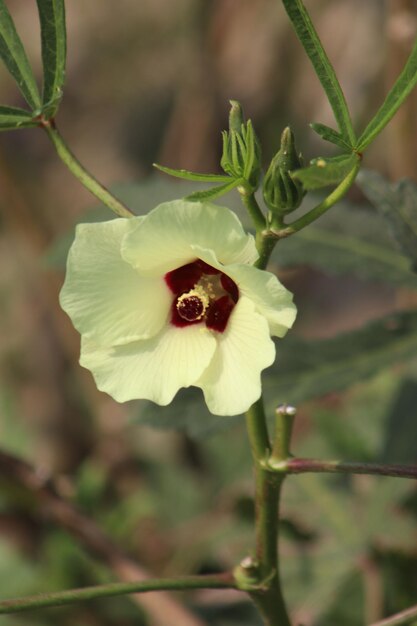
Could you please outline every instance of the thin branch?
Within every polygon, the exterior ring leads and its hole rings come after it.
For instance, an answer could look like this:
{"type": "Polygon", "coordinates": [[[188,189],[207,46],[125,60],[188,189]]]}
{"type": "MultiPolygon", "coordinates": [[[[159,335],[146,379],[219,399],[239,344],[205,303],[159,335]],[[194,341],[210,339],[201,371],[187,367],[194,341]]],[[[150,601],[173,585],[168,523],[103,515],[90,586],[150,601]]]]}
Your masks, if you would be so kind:
{"type": "Polygon", "coordinates": [[[76,603],[82,601],[105,597],[109,597],[134,593],[142,593],[163,590],[208,589],[214,589],[235,588],[233,575],[228,573],[215,575],[181,577],[174,579],[156,579],[127,583],[113,583],[51,593],[45,593],[0,602],[0,614],[10,614],[35,609],[53,607],[76,603]]]}
{"type": "MultiPolygon", "coordinates": [[[[18,485],[28,491],[37,508],[37,512],[44,519],[48,519],[71,535],[92,554],[107,565],[119,579],[125,582],[134,582],[145,581],[150,578],[150,574],[115,544],[111,538],[105,534],[95,522],[81,513],[70,503],[58,495],[51,483],[46,483],[44,478],[32,467],[27,463],[10,454],[0,451],[0,482],[18,485]]],[[[152,626],[166,626],[166,616],[170,615],[171,623],[177,623],[183,626],[205,626],[201,620],[191,614],[187,609],[165,592],[161,592],[156,595],[134,596],[134,601],[141,605],[150,614],[152,626]]]]}
{"type": "Polygon", "coordinates": [[[80,182],[84,186],[104,204],[117,215],[124,218],[131,218],[135,216],[131,210],[118,199],[93,176],[87,170],[78,160],[71,151],[60,134],[53,120],[41,121],[41,127],[44,128],[55,148],[59,157],[72,173],[80,182]]]}
{"type": "Polygon", "coordinates": [[[417,618],[417,605],[389,617],[380,621],[374,623],[369,626],[404,626],[409,624],[417,618]]]}
{"type": "Polygon", "coordinates": [[[271,237],[277,239],[285,238],[294,234],[312,223],[320,217],[344,197],[352,186],[360,169],[360,160],[351,171],[329,195],[320,203],[298,219],[278,231],[272,230],[268,230],[263,233],[264,237],[271,237]]]}
{"type": "Polygon", "coordinates": [[[288,460],[280,463],[270,464],[272,469],[285,472],[289,474],[312,473],[342,473],[363,474],[397,477],[412,479],[417,479],[417,465],[382,464],[372,463],[332,461],[323,461],[305,458],[292,458],[288,460]]]}

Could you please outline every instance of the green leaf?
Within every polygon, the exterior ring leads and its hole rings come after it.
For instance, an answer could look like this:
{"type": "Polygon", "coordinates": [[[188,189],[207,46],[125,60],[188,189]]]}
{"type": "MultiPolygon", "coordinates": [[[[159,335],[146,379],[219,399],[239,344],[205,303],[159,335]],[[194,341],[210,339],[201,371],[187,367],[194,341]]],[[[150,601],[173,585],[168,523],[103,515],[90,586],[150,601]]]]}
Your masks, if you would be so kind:
{"type": "Polygon", "coordinates": [[[0,106],[0,130],[9,130],[22,128],[26,127],[37,126],[38,122],[33,118],[33,114],[30,112],[16,107],[0,106]]]}
{"type": "Polygon", "coordinates": [[[20,38],[18,35],[13,21],[4,0],[0,0],[0,56],[10,73],[15,79],[24,97],[30,106],[35,110],[41,108],[41,100],[37,84],[20,38]]]}
{"type": "Polygon", "coordinates": [[[301,231],[294,237],[282,240],[276,250],[273,259],[282,267],[290,267],[306,264],[319,269],[329,274],[353,274],[361,279],[410,287],[417,290],[417,277],[410,267],[410,260],[402,254],[388,232],[384,218],[373,211],[344,202],[322,217],[319,225],[315,225],[301,231]]]}
{"type": "Polygon", "coordinates": [[[351,151],[351,146],[342,137],[339,132],[326,125],[319,123],[311,123],[310,127],[324,140],[334,144],[343,149],[351,151]]]}
{"type": "Polygon", "coordinates": [[[312,190],[332,185],[336,185],[344,179],[357,165],[359,158],[355,153],[347,155],[341,155],[336,157],[324,159],[320,157],[311,161],[311,165],[305,168],[299,169],[291,173],[292,178],[300,181],[306,190],[312,190]]]}
{"type": "Polygon", "coordinates": [[[355,141],[355,135],[346,101],[342,90],[333,67],[330,62],[320,40],[309,15],[302,1],[300,0],[283,0],[283,3],[299,39],[311,61],[318,77],[323,87],[334,114],[339,127],[340,133],[349,146],[353,146],[355,141]]]}
{"type": "Polygon", "coordinates": [[[245,165],[243,174],[243,178],[248,181],[251,175],[255,160],[255,137],[253,128],[251,120],[248,120],[246,125],[245,140],[246,153],[245,158],[245,165]]]}
{"type": "MultiPolygon", "coordinates": [[[[319,223],[299,232],[296,237],[282,239],[272,255],[274,265],[283,268],[309,264],[329,274],[352,274],[364,280],[417,289],[417,278],[410,268],[410,261],[398,249],[387,230],[384,218],[375,211],[343,201],[321,217],[319,223]]],[[[136,214],[143,215],[162,202],[189,195],[196,190],[198,183],[165,179],[157,175],[139,183],[116,185],[113,190],[136,214]]],[[[44,261],[50,266],[65,269],[66,258],[73,236],[73,232],[59,239],[52,245],[44,261]]],[[[250,219],[241,205],[238,194],[230,193],[220,201],[236,212],[246,229],[250,230],[250,219]]],[[[97,209],[86,214],[82,221],[100,221],[113,218],[111,212],[102,205],[97,209]]],[[[305,201],[307,210],[318,201],[312,193],[305,201]]]]}
{"type": "Polygon", "coordinates": [[[342,334],[333,339],[314,341],[306,341],[289,336],[278,344],[278,360],[269,370],[264,382],[264,389],[275,406],[280,403],[287,402],[296,404],[305,400],[343,389],[380,371],[392,367],[395,363],[399,363],[415,358],[417,351],[417,311],[388,316],[370,324],[359,330],[342,334]]]}
{"type": "Polygon", "coordinates": [[[212,200],[221,196],[227,193],[245,182],[243,179],[232,179],[231,182],[224,185],[217,186],[211,189],[203,191],[198,191],[186,196],[185,200],[195,201],[199,201],[212,200]]]}
{"type": "Polygon", "coordinates": [[[65,7],[64,0],[37,0],[37,3],[41,27],[42,61],[43,60],[44,77],[43,96],[44,114],[46,118],[54,117],[62,96],[62,90],[65,78],[66,52],[66,40],[65,7]]]}
{"type": "MultiPolygon", "coordinates": [[[[299,549],[289,552],[289,556],[283,558],[283,579],[289,602],[296,607],[300,615],[307,615],[312,618],[311,624],[324,624],[322,615],[339,594],[349,576],[354,572],[357,577],[356,570],[360,547],[345,533],[336,533],[332,530],[323,533],[324,520],[328,522],[329,512],[321,507],[322,502],[320,491],[318,495],[318,502],[314,500],[316,490],[309,487],[303,490],[299,489],[297,484],[297,491],[299,495],[298,511],[305,506],[309,514],[302,516],[303,522],[310,522],[310,513],[313,507],[317,509],[323,521],[317,521],[315,527],[322,540],[312,545],[312,550],[299,549]]],[[[333,504],[333,508],[345,511],[346,521],[352,527],[356,527],[346,515],[346,500],[341,502],[334,498],[334,492],[324,486],[321,489],[333,504]]],[[[300,514],[296,511],[293,516],[298,519],[300,514]]],[[[332,626],[341,623],[333,621],[332,626]]],[[[349,624],[360,624],[353,621],[349,624]]],[[[304,476],[303,482],[307,483],[304,476]]],[[[296,624],[301,623],[297,620],[296,624]]]]}
{"type": "Polygon", "coordinates": [[[238,421],[241,417],[217,417],[209,413],[201,391],[194,388],[180,390],[180,391],[168,407],[161,407],[149,401],[138,403],[138,409],[135,409],[131,418],[136,422],[154,427],[160,429],[171,429],[184,431],[191,436],[197,438],[204,438],[216,432],[229,428],[238,421]]]}
{"type": "Polygon", "coordinates": [[[387,540],[397,548],[401,546],[406,549],[415,542],[415,521],[411,517],[407,518],[405,510],[401,510],[401,516],[398,514],[405,499],[415,493],[415,487],[412,481],[389,477],[374,479],[372,494],[365,495],[366,501],[362,503],[367,515],[363,517],[362,531],[367,537],[369,543],[383,539],[381,543],[386,544],[387,540]],[[395,525],[390,529],[389,520],[390,516],[395,525]],[[396,536],[390,537],[394,528],[396,536]],[[395,519],[393,513],[397,514],[395,519]]]}
{"type": "Polygon", "coordinates": [[[368,146],[390,121],[417,83],[417,38],[409,57],[400,75],[394,84],[377,113],[369,123],[360,137],[357,144],[357,150],[362,151],[368,146]]]}
{"type": "MultiPolygon", "coordinates": [[[[280,403],[287,402],[296,404],[350,387],[354,383],[360,382],[381,370],[389,369],[394,365],[414,358],[417,351],[417,311],[390,316],[368,325],[362,329],[344,334],[329,340],[307,341],[291,336],[277,343],[278,358],[274,365],[265,371],[263,378],[268,414],[273,415],[274,409],[280,403]]],[[[239,417],[217,417],[209,414],[199,389],[183,390],[169,407],[161,407],[149,402],[139,404],[140,408],[134,419],[157,428],[168,428],[182,430],[195,437],[204,437],[221,429],[226,429],[235,424],[239,417]]]]}
{"type": "Polygon", "coordinates": [[[384,439],[380,461],[387,463],[416,463],[417,422],[416,416],[417,396],[417,381],[412,379],[405,379],[402,383],[391,406],[388,409],[384,439]]]}
{"type": "Polygon", "coordinates": [[[230,182],[230,176],[210,174],[206,174],[194,173],[183,169],[179,170],[173,169],[154,163],[153,166],[157,169],[165,173],[178,178],[185,180],[201,182],[230,182]]]}
{"type": "MultiPolygon", "coordinates": [[[[341,581],[339,585],[334,585],[334,590],[332,595],[327,597],[327,602],[319,605],[322,610],[320,617],[320,626],[350,626],[354,624],[362,624],[364,617],[364,598],[362,577],[358,575],[357,566],[348,555],[339,554],[339,560],[348,559],[351,564],[351,571],[347,573],[345,579],[341,581]]],[[[332,578],[331,570],[328,575],[332,578]]],[[[349,545],[346,550],[349,551],[349,545]]],[[[330,569],[332,564],[330,561],[330,569]]]]}
{"type": "Polygon", "coordinates": [[[358,180],[359,185],[371,203],[377,208],[387,221],[395,238],[404,254],[411,259],[413,269],[417,272],[417,186],[412,180],[405,180],[393,185],[377,172],[369,171],[363,171],[358,180]]]}
{"type": "Polygon", "coordinates": [[[315,427],[318,429],[320,437],[322,437],[328,445],[331,450],[331,455],[340,458],[359,458],[364,461],[373,461],[374,457],[372,449],[367,438],[363,438],[363,433],[356,428],[352,421],[349,421],[349,429],[341,428],[341,422],[335,418],[334,410],[326,410],[320,407],[315,413],[314,422],[315,427]]]}

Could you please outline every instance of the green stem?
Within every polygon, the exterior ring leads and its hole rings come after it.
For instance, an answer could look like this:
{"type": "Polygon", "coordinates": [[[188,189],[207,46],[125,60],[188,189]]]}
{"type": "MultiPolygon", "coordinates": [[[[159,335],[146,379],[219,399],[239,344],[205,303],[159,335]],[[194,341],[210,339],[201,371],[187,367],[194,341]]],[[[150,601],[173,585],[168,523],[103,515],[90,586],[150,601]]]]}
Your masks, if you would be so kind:
{"type": "Polygon", "coordinates": [[[277,240],[273,238],[264,236],[263,232],[258,231],[256,235],[256,244],[259,255],[258,259],[254,264],[257,268],[261,269],[265,269],[267,265],[272,252],[277,242],[277,240]]]}
{"type": "Polygon", "coordinates": [[[181,577],[176,579],[157,579],[127,583],[113,583],[53,593],[48,593],[16,599],[7,600],[0,602],[0,614],[15,613],[32,609],[60,606],[97,598],[124,595],[134,593],[143,593],[161,590],[172,590],[201,589],[205,588],[218,589],[227,588],[231,589],[236,587],[232,574],[228,573],[215,575],[181,577]]]}
{"type": "Polygon", "coordinates": [[[275,463],[279,464],[284,463],[290,458],[290,446],[295,414],[296,416],[296,408],[285,404],[280,406],[276,409],[276,413],[274,439],[274,443],[271,455],[269,460],[269,464],[272,465],[275,463]]]}
{"type": "Polygon", "coordinates": [[[393,464],[385,464],[352,462],[332,461],[323,461],[305,458],[293,458],[286,460],[279,461],[276,456],[272,455],[269,461],[269,465],[271,469],[288,474],[315,473],[345,473],[399,477],[411,479],[417,479],[417,466],[393,464]]]}
{"type": "Polygon", "coordinates": [[[265,231],[267,223],[266,219],[256,199],[253,191],[249,188],[242,185],[237,187],[243,203],[252,219],[256,232],[256,246],[260,257],[254,265],[258,268],[265,269],[268,263],[271,254],[277,240],[273,237],[269,236],[269,232],[265,231]]]}
{"type": "Polygon", "coordinates": [[[242,201],[246,208],[254,224],[256,231],[263,231],[266,227],[266,220],[256,199],[253,191],[242,185],[237,188],[241,197],[242,201]]]}
{"type": "Polygon", "coordinates": [[[246,422],[248,435],[254,460],[268,460],[271,450],[268,431],[262,398],[261,398],[252,405],[246,414],[246,422]]]}
{"type": "Polygon", "coordinates": [[[279,239],[288,237],[301,230],[319,218],[346,195],[348,191],[353,184],[360,169],[360,162],[355,166],[352,170],[343,180],[334,191],[327,196],[324,200],[310,211],[291,224],[280,230],[276,231],[266,231],[263,236],[279,239]]]}
{"type": "Polygon", "coordinates": [[[369,626],[403,626],[414,623],[417,616],[417,605],[403,611],[392,616],[372,624],[369,626]]]}
{"type": "Polygon", "coordinates": [[[134,213],[115,197],[86,170],[71,152],[55,125],[54,120],[42,122],[42,125],[56,149],[58,155],[72,173],[81,183],[85,187],[104,204],[120,217],[127,218],[134,217],[134,213]]]}
{"type": "Polygon", "coordinates": [[[266,626],[291,626],[281,589],[279,575],[278,544],[279,505],[282,482],[285,475],[272,474],[266,467],[271,451],[263,403],[261,398],[249,410],[246,415],[247,429],[254,461],[256,494],[255,499],[256,523],[256,554],[257,584],[246,589],[258,607],[264,619],[266,626]]]}

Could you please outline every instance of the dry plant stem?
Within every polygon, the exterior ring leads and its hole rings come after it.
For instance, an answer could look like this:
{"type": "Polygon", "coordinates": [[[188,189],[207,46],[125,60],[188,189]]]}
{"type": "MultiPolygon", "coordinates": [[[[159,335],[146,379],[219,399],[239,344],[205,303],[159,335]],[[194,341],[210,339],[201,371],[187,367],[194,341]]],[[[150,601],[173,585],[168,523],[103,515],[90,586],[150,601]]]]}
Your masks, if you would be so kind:
{"type": "Polygon", "coordinates": [[[41,122],[41,127],[45,130],[54,146],[58,155],[72,173],[81,183],[85,187],[104,204],[120,217],[127,218],[135,217],[133,212],[114,196],[86,170],[72,153],[61,136],[53,120],[41,122]]]}
{"type": "Polygon", "coordinates": [[[389,617],[380,621],[374,623],[369,626],[404,626],[413,624],[417,618],[417,605],[389,617]]]}
{"type": "Polygon", "coordinates": [[[246,415],[247,428],[253,456],[256,481],[255,509],[256,517],[256,560],[258,571],[258,588],[248,591],[263,616],[266,626],[291,626],[281,589],[279,577],[278,546],[279,501],[281,488],[284,475],[275,475],[266,469],[265,465],[271,452],[262,398],[249,409],[246,415]]]}
{"type": "Polygon", "coordinates": [[[271,468],[289,474],[312,473],[345,473],[375,475],[397,477],[412,479],[417,479],[417,466],[413,466],[390,464],[362,463],[335,461],[321,461],[312,459],[296,458],[292,458],[278,463],[271,462],[271,468]]]}
{"type": "MultiPolygon", "coordinates": [[[[30,496],[30,502],[41,518],[49,520],[72,535],[89,552],[106,564],[115,574],[119,579],[125,582],[136,582],[149,580],[150,574],[133,559],[123,551],[99,528],[95,522],[81,513],[70,503],[57,494],[52,485],[45,482],[45,478],[26,462],[0,450],[0,483],[7,486],[11,484],[14,488],[18,487],[30,496]]],[[[173,623],[177,623],[183,626],[204,626],[203,622],[190,612],[166,592],[158,592],[157,594],[135,595],[132,599],[149,613],[151,626],[166,626],[166,616],[170,615],[173,623]]]]}
{"type": "Polygon", "coordinates": [[[113,583],[52,593],[45,593],[18,599],[13,599],[0,602],[0,614],[10,614],[35,609],[60,606],[98,598],[163,590],[177,591],[182,590],[208,588],[213,589],[236,588],[232,574],[181,577],[174,579],[157,579],[128,583],[113,583]]]}

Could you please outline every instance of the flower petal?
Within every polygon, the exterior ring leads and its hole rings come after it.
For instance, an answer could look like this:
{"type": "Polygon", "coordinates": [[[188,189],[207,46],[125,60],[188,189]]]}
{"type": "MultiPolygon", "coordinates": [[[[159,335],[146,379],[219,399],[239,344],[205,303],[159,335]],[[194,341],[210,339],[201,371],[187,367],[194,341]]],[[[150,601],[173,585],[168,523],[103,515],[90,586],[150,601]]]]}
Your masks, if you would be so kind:
{"type": "Polygon", "coordinates": [[[227,208],[208,203],[175,200],[177,201],[163,203],[150,212],[134,230],[126,235],[122,247],[122,255],[130,263],[141,271],[149,274],[160,275],[193,261],[196,257],[191,245],[213,250],[219,261],[224,264],[237,263],[253,263],[258,257],[253,236],[245,233],[237,216],[227,208]]]}
{"type": "Polygon", "coordinates": [[[270,327],[270,333],[274,336],[283,337],[295,321],[297,310],[292,300],[294,296],[279,281],[275,275],[269,272],[245,265],[230,266],[222,270],[231,277],[238,286],[240,294],[246,296],[255,304],[256,310],[266,318],[270,327]]]}
{"type": "Polygon", "coordinates": [[[200,378],[195,384],[203,389],[206,402],[210,411],[217,415],[236,415],[246,411],[261,395],[261,383],[260,374],[262,370],[273,363],[275,356],[275,346],[269,335],[268,323],[265,318],[256,312],[254,304],[244,296],[239,299],[230,317],[225,332],[217,336],[217,349],[209,365],[200,378]]]}
{"type": "Polygon", "coordinates": [[[216,340],[213,335],[203,324],[178,328],[168,325],[159,334],[153,338],[107,349],[101,348],[82,337],[80,364],[93,372],[98,389],[106,392],[119,402],[135,399],[149,399],[161,405],[169,404],[179,389],[193,385],[207,367],[215,352],[216,340]]]}
{"type": "Polygon", "coordinates": [[[101,345],[119,345],[146,337],[150,337],[158,333],[168,318],[172,297],[163,277],[154,278],[144,277],[121,257],[121,242],[126,233],[132,230],[142,218],[116,219],[101,223],[78,225],[75,240],[68,256],[66,279],[60,295],[61,306],[71,318],[76,329],[82,334],[101,345]]]}

